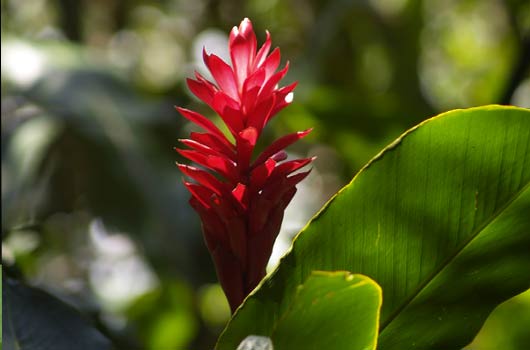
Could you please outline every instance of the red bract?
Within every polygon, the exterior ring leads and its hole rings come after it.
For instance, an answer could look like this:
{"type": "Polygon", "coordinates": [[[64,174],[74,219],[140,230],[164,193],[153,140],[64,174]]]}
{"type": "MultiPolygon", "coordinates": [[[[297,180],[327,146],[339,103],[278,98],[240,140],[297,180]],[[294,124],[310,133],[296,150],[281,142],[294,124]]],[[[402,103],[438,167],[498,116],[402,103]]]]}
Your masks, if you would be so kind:
{"type": "Polygon", "coordinates": [[[232,67],[215,55],[203,51],[203,58],[215,81],[210,82],[198,73],[187,81],[190,90],[213,109],[222,119],[235,139],[235,145],[208,119],[201,114],[182,108],[176,108],[183,116],[203,129],[205,133],[192,133],[189,139],[179,140],[190,149],[177,149],[178,153],[208,170],[186,165],[178,164],[181,171],[196,182],[183,181],[193,196],[189,202],[201,217],[205,241],[214,261],[219,279],[233,312],[265,275],[265,268],[283,219],[284,211],[296,192],[296,185],[308,175],[309,171],[295,172],[311,162],[313,158],[286,161],[287,155],[283,149],[308,134],[310,130],[293,133],[280,138],[270,145],[252,162],[253,149],[267,122],[292,101],[292,93],[297,83],[279,88],[278,84],[288,71],[288,64],[278,72],[281,51],[277,48],[270,53],[271,39],[267,31],[265,44],[257,51],[257,41],[250,20],[244,18],[239,27],[234,27],[230,34],[229,45],[232,67]]]}

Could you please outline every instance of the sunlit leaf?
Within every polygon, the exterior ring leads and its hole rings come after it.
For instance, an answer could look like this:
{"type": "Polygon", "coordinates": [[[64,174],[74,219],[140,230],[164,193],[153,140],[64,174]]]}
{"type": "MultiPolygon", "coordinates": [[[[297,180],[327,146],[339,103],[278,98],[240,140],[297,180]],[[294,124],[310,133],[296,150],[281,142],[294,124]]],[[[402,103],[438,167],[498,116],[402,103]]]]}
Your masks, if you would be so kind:
{"type": "MultiPolygon", "coordinates": [[[[304,283],[298,286],[295,293],[289,301],[288,305],[282,308],[274,319],[270,318],[271,314],[265,309],[261,310],[262,314],[255,314],[255,322],[270,321],[267,329],[258,334],[269,337],[275,350],[300,349],[314,350],[325,349],[337,349],[364,350],[375,349],[377,338],[378,320],[381,303],[381,290],[375,282],[365,276],[359,275],[353,275],[345,271],[335,272],[324,272],[316,271],[309,276],[304,283]]],[[[218,349],[235,349],[229,344],[220,344],[218,349]]],[[[258,300],[253,300],[249,302],[261,302],[258,300]]]]}
{"type": "MultiPolygon", "coordinates": [[[[219,349],[233,348],[248,334],[268,334],[292,300],[298,285],[314,270],[346,270],[370,276],[382,286],[384,298],[380,327],[379,349],[460,349],[471,341],[492,309],[498,304],[530,287],[530,185],[530,110],[511,107],[491,106],[449,112],[428,120],[403,135],[372,160],[355,178],[332,199],[295,240],[292,250],[281,262],[279,266],[246,301],[233,318],[219,341],[219,349]]],[[[317,339],[322,334],[318,332],[310,336],[317,339]]]]}

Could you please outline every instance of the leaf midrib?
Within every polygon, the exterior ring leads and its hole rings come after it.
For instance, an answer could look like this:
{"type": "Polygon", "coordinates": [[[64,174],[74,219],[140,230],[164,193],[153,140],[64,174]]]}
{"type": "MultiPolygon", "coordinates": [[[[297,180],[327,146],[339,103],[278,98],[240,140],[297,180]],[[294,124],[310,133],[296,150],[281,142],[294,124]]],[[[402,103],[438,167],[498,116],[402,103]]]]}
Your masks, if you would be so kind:
{"type": "Polygon", "coordinates": [[[530,187],[530,182],[527,182],[519,191],[515,192],[511,198],[495,212],[491,216],[488,220],[485,220],[483,224],[478,227],[475,232],[470,235],[468,239],[463,242],[459,248],[455,250],[455,253],[448,257],[431,275],[427,277],[401,306],[389,316],[387,320],[380,325],[380,330],[379,334],[381,335],[388,326],[400,315],[402,311],[408,307],[425,288],[432,281],[470,244],[473,240],[493,222],[514,202],[530,187]]]}

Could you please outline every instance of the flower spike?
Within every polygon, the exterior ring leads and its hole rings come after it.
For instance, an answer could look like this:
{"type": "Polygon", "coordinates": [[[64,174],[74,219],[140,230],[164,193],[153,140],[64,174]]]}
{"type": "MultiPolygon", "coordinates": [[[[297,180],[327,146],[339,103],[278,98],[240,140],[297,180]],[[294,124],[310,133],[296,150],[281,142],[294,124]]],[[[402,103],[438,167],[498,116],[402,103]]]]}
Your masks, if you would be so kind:
{"type": "Polygon", "coordinates": [[[238,27],[232,29],[229,37],[230,65],[214,54],[203,50],[204,63],[210,71],[214,81],[209,81],[196,72],[194,78],[187,78],[187,84],[191,92],[213,109],[221,117],[236,142],[231,142],[214,123],[199,113],[177,106],[181,115],[202,128],[204,133],[193,132],[188,139],[178,140],[188,149],[176,149],[179,154],[197,164],[202,168],[178,164],[179,170],[195,182],[184,180],[184,184],[191,194],[190,204],[200,215],[205,242],[214,262],[219,280],[233,312],[265,275],[265,268],[283,219],[284,211],[296,192],[296,185],[306,177],[310,171],[299,171],[313,161],[314,157],[287,161],[286,147],[307,135],[311,129],[290,134],[279,138],[252,160],[255,147],[264,127],[278,112],[291,103],[296,83],[281,87],[277,86],[289,69],[288,62],[282,70],[277,71],[280,64],[280,48],[271,49],[271,36],[267,30],[265,42],[259,49],[251,21],[246,17],[238,27]]]}

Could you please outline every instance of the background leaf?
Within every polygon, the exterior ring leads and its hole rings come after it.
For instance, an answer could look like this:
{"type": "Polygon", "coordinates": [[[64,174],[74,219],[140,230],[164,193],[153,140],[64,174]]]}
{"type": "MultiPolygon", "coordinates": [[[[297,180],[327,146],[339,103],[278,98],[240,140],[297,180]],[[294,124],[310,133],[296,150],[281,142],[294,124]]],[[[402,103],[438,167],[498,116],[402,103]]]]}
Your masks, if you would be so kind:
{"type": "Polygon", "coordinates": [[[74,349],[85,350],[99,349],[103,350],[111,348],[110,342],[98,331],[89,325],[75,309],[44,292],[35,288],[31,288],[14,279],[3,277],[2,303],[3,313],[2,331],[4,339],[3,350],[69,350],[74,349]]]}
{"type": "Polygon", "coordinates": [[[370,276],[382,286],[384,295],[379,342],[379,349],[458,349],[470,342],[487,316],[497,304],[529,288],[530,240],[530,111],[511,107],[492,106],[449,112],[429,120],[404,134],[377,156],[344,188],[330,201],[297,238],[290,253],[282,259],[279,268],[263,282],[261,286],[236,313],[219,341],[219,349],[229,349],[247,334],[266,334],[282,312],[291,302],[296,286],[313,270],[347,270],[370,276]]]}
{"type": "Polygon", "coordinates": [[[464,349],[468,350],[478,349],[493,350],[501,349],[506,350],[516,350],[525,349],[530,343],[530,334],[527,327],[530,323],[530,289],[525,292],[503,303],[496,308],[488,318],[480,332],[470,345],[464,349]]]}

